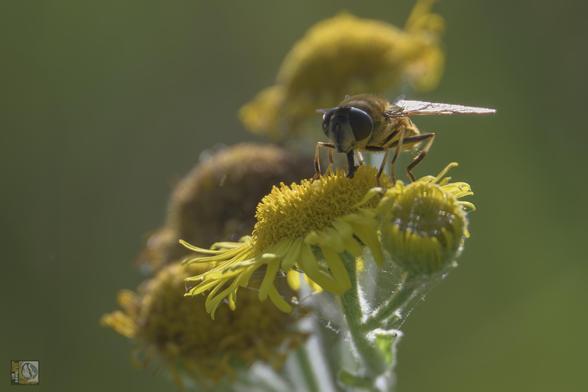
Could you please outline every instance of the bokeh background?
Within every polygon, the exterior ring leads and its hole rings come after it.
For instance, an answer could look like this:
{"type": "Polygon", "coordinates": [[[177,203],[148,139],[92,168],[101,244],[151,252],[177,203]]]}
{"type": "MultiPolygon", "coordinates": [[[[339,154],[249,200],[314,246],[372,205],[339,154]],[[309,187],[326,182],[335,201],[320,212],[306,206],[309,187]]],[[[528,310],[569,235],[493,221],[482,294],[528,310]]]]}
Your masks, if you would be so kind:
{"type": "MultiPolygon", "coordinates": [[[[118,288],[133,288],[141,280],[133,261],[148,234],[162,223],[168,194],[175,182],[195,164],[201,152],[212,146],[256,139],[242,129],[236,115],[237,109],[263,87],[270,85],[285,53],[310,25],[342,9],[401,25],[413,3],[409,1],[195,1],[115,1],[86,2],[64,1],[5,1],[0,6],[0,138],[0,236],[2,243],[0,354],[6,373],[0,376],[0,390],[10,390],[8,369],[11,358],[41,360],[41,391],[175,390],[175,386],[154,372],[135,369],[130,363],[129,342],[97,324],[101,314],[114,308],[118,288]]],[[[421,128],[440,132],[431,154],[417,170],[419,174],[435,172],[451,159],[463,164],[453,175],[472,184],[479,211],[472,216],[472,237],[461,260],[461,266],[410,315],[399,351],[398,391],[587,391],[586,362],[588,319],[588,262],[585,249],[587,214],[586,102],[588,58],[586,21],[588,3],[581,1],[445,1],[435,7],[449,23],[444,42],[448,60],[445,75],[436,92],[414,98],[497,107],[499,113],[493,118],[424,118],[417,122],[421,128]]]]}

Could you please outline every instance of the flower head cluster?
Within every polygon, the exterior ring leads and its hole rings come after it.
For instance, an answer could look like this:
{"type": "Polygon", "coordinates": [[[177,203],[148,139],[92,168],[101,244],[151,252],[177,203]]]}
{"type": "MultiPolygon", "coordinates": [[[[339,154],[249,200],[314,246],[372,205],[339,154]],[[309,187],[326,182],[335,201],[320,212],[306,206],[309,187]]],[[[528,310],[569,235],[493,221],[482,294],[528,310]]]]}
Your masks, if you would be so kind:
{"type": "Polygon", "coordinates": [[[335,106],[345,95],[369,92],[378,94],[400,89],[403,84],[426,91],[435,87],[441,75],[444,61],[443,52],[439,46],[439,36],[444,27],[443,19],[430,11],[432,0],[419,0],[403,29],[380,21],[360,18],[345,12],[320,22],[311,28],[301,40],[297,42],[285,58],[279,71],[275,85],[263,90],[250,102],[241,109],[241,118],[246,127],[253,132],[280,138],[299,131],[305,120],[315,115],[316,108],[335,106]]]}
{"type": "Polygon", "coordinates": [[[109,326],[122,335],[132,339],[138,344],[139,353],[149,362],[156,361],[163,363],[178,380],[183,375],[206,385],[217,382],[224,377],[232,377],[239,369],[259,360],[280,368],[289,351],[303,342],[305,335],[293,329],[293,325],[301,313],[294,315],[284,314],[268,304],[261,304],[255,297],[255,293],[244,291],[240,298],[241,312],[232,312],[227,308],[217,311],[217,324],[213,322],[204,310],[202,297],[185,297],[185,279],[191,274],[204,271],[204,265],[196,265],[186,268],[178,264],[171,264],[162,269],[155,277],[144,284],[137,293],[128,290],[120,292],[118,300],[122,309],[106,315],[102,318],[102,324],[109,326]]]}
{"type": "Polygon", "coordinates": [[[251,278],[257,270],[264,273],[259,288],[259,299],[263,301],[269,297],[278,308],[287,312],[291,310],[291,306],[281,295],[275,282],[279,272],[297,268],[324,289],[336,293],[342,293],[350,287],[349,277],[340,259],[341,253],[348,252],[358,256],[362,251],[362,244],[374,245],[373,252],[378,255],[377,237],[375,230],[377,223],[372,213],[360,207],[359,203],[376,184],[376,169],[363,165],[351,180],[341,171],[333,175],[324,176],[317,180],[302,180],[301,184],[283,185],[273,188],[272,192],[263,198],[257,208],[257,221],[251,237],[244,237],[240,243],[216,243],[209,251],[183,242],[185,246],[206,256],[189,257],[184,261],[189,264],[196,263],[214,264],[212,268],[204,273],[187,279],[188,284],[197,284],[188,291],[188,295],[196,295],[210,290],[206,302],[206,309],[214,316],[216,310],[223,301],[227,300],[230,307],[235,308],[238,288],[249,286],[251,278]]]}
{"type": "Polygon", "coordinates": [[[467,234],[464,208],[471,205],[457,200],[472,193],[466,183],[452,183],[444,176],[451,164],[437,177],[427,176],[407,185],[399,181],[391,185],[385,177],[376,187],[376,170],[369,166],[361,166],[352,179],[340,171],[322,177],[315,181],[304,180],[299,184],[276,187],[262,200],[257,209],[257,221],[252,235],[237,243],[216,243],[210,250],[183,243],[189,248],[204,255],[186,258],[186,264],[212,264],[210,270],[187,279],[192,286],[186,295],[196,295],[207,291],[206,310],[213,315],[224,300],[234,309],[239,288],[251,286],[251,278],[259,270],[263,275],[257,290],[260,301],[268,298],[281,310],[290,312],[291,306],[279,292],[276,280],[281,274],[294,270],[300,271],[324,290],[339,295],[351,287],[350,277],[344,262],[345,257],[360,257],[367,248],[376,262],[380,265],[388,254],[402,266],[428,272],[447,263],[457,252],[467,234]],[[417,247],[416,258],[411,258],[412,247],[417,247]],[[421,250],[421,243],[428,247],[421,250]]]}

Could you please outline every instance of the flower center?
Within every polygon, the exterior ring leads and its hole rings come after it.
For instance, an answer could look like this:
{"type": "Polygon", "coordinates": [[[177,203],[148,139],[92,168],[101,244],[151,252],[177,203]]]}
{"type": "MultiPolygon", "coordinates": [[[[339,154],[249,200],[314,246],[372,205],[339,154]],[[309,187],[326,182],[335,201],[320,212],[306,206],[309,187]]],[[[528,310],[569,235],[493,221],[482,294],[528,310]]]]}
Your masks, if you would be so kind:
{"type": "MultiPolygon", "coordinates": [[[[257,221],[253,233],[256,248],[262,250],[284,239],[302,238],[312,230],[318,230],[328,227],[336,218],[357,211],[357,205],[369,190],[377,185],[376,177],[377,173],[376,169],[367,165],[359,167],[353,178],[348,178],[343,171],[338,171],[333,174],[323,176],[316,180],[304,180],[299,184],[293,184],[289,186],[282,184],[272,189],[271,193],[264,197],[258,206],[256,214],[257,221]]],[[[377,202],[377,197],[370,201],[374,206],[377,202]]],[[[383,177],[380,182],[387,183],[387,178],[383,177]]]]}

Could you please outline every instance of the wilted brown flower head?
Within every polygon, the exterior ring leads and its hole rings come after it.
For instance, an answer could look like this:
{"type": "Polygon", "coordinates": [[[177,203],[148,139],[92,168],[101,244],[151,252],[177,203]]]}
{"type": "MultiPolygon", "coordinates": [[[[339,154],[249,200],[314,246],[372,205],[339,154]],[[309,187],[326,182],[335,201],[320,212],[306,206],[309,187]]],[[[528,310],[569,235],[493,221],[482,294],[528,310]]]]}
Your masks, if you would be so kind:
{"type": "Polygon", "coordinates": [[[222,149],[194,167],[188,175],[179,182],[173,191],[168,206],[166,224],[150,237],[139,261],[153,269],[182,258],[188,251],[177,243],[179,239],[208,246],[219,239],[236,240],[250,232],[255,222],[255,210],[258,203],[274,186],[282,182],[289,183],[312,176],[313,172],[311,158],[274,145],[264,145],[245,143],[222,149]]]}
{"type": "Polygon", "coordinates": [[[231,378],[240,370],[259,360],[278,368],[282,365],[288,352],[304,342],[306,335],[295,330],[296,322],[301,315],[302,310],[289,315],[279,311],[269,303],[260,303],[257,299],[257,292],[244,289],[238,299],[239,311],[231,311],[227,306],[219,310],[215,322],[205,313],[205,296],[185,297],[184,279],[199,269],[203,266],[186,268],[178,264],[172,264],[165,267],[153,278],[145,282],[136,293],[128,290],[119,293],[118,302],[122,309],[103,316],[102,323],[124,336],[132,339],[137,346],[137,353],[144,361],[143,366],[149,362],[167,368],[179,383],[182,377],[187,377],[201,385],[213,384],[226,377],[231,378]]]}

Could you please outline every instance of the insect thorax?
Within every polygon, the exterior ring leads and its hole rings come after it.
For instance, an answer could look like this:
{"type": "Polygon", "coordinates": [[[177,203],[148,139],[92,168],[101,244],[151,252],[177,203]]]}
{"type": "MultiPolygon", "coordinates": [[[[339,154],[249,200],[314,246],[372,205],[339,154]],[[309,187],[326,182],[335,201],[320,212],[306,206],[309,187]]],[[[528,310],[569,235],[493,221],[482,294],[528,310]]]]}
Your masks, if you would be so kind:
{"type": "Polygon", "coordinates": [[[420,133],[416,126],[409,117],[395,117],[391,118],[387,118],[375,128],[370,139],[367,143],[367,145],[382,147],[391,145],[399,140],[401,132],[404,132],[404,138],[416,135],[420,133]]]}

